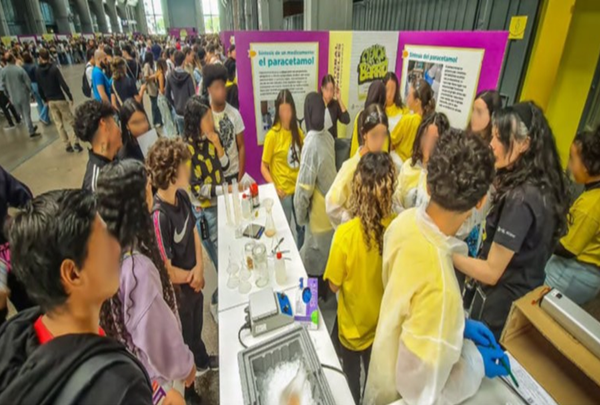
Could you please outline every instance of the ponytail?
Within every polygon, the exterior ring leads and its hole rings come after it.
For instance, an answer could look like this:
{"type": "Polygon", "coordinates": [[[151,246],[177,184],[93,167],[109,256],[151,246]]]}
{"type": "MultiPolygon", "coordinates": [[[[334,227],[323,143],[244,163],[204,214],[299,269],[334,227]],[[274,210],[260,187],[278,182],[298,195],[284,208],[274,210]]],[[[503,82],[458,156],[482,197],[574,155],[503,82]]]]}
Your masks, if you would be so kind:
{"type": "Polygon", "coordinates": [[[434,112],[435,112],[435,104],[434,93],[431,87],[428,82],[423,79],[415,80],[412,84],[415,91],[414,95],[416,99],[420,100],[423,111],[423,115],[424,117],[434,112]]]}

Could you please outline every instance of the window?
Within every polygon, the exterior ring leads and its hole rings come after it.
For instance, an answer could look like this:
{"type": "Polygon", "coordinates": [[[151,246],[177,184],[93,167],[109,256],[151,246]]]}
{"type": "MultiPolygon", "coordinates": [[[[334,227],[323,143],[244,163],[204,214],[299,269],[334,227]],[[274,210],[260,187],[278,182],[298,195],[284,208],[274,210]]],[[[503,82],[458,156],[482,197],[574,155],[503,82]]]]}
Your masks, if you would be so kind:
{"type": "Polygon", "coordinates": [[[202,0],[202,8],[204,20],[205,30],[208,33],[220,33],[220,25],[218,3],[219,0],[202,0]]]}
{"type": "Polygon", "coordinates": [[[148,30],[150,34],[165,34],[165,25],[163,15],[161,0],[144,0],[145,11],[147,20],[148,30]]]}

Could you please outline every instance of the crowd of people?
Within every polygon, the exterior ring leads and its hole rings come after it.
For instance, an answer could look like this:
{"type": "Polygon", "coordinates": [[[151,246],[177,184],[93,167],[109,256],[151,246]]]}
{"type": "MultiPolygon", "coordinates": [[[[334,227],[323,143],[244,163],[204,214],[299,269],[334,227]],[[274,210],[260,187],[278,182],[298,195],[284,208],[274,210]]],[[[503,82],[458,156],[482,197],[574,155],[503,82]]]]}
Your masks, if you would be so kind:
{"type": "MultiPolygon", "coordinates": [[[[453,128],[445,114],[437,111],[432,88],[426,80],[411,81],[406,100],[401,100],[398,77],[391,72],[370,85],[364,107],[355,118],[349,156],[336,155],[337,123],[352,124],[332,75],[322,78],[321,91],[305,95],[302,125],[290,90],[282,89],[276,98],[274,123],[266,135],[261,162],[262,177],[275,186],[308,275],[319,279],[319,295],[324,300],[337,293],[338,309],[332,336],[356,403],[387,404],[401,397],[408,403],[459,403],[475,394],[483,377],[507,376],[507,359],[498,342],[513,302],[546,282],[579,304],[592,300],[600,290],[600,129],[578,133],[571,146],[568,169],[584,190],[571,205],[570,184],[560,160],[554,136],[542,110],[533,101],[504,106],[496,89],[477,94],[468,128],[453,128]]],[[[110,403],[163,403],[200,402],[193,383],[198,375],[218,368],[219,357],[209,355],[203,342],[204,250],[218,270],[217,196],[223,192],[223,184],[240,187],[246,171],[245,128],[237,97],[235,46],[224,57],[217,36],[166,46],[158,41],[88,44],[81,90],[91,98],[71,112],[72,96],[48,50],[40,48],[34,74],[38,94],[48,107],[68,151],[80,151],[82,142],[92,145],[81,190],[52,191],[34,198],[28,188],[3,170],[0,175],[5,204],[23,208],[0,234],[7,287],[19,313],[0,328],[0,401],[41,403],[40,397],[55,403],[63,394],[110,403]],[[97,379],[72,393],[62,390],[82,366],[97,367],[97,379]],[[144,156],[136,140],[155,126],[162,135],[144,156]],[[88,365],[98,352],[116,361],[88,365]],[[62,358],[60,375],[48,371],[62,358]],[[142,107],[145,93],[150,99],[150,114],[142,107]]],[[[29,72],[14,65],[17,58],[11,51],[3,57],[8,64],[0,74],[11,103],[21,117],[27,119],[11,77],[22,77],[27,98],[34,92],[29,72]]],[[[210,303],[214,314],[218,305],[216,291],[210,303]]],[[[0,207],[3,222],[7,207],[0,207]]]]}

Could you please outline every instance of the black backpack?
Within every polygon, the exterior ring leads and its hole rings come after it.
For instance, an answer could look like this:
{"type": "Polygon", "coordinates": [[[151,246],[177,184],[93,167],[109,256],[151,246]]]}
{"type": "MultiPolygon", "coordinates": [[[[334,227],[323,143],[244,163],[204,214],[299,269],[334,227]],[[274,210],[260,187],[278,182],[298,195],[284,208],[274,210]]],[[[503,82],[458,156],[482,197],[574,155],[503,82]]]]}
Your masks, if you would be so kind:
{"type": "Polygon", "coordinates": [[[92,94],[92,91],[86,75],[87,69],[88,68],[87,63],[84,69],[82,80],[82,91],[85,96],[89,98],[91,98],[92,94]]]}

